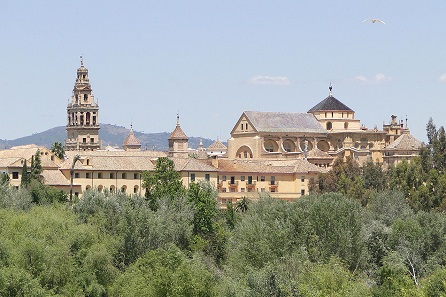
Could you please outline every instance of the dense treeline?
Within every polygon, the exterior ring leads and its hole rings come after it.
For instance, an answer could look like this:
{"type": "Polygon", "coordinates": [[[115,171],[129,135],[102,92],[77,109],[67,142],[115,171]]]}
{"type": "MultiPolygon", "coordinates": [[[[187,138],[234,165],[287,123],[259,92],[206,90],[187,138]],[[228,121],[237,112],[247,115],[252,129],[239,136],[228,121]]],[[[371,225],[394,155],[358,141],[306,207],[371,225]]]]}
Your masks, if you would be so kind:
{"type": "Polygon", "coordinates": [[[332,172],[322,176],[317,184],[313,183],[311,195],[290,203],[261,196],[256,202],[244,199],[235,205],[228,204],[226,210],[219,210],[215,201],[217,193],[211,185],[204,183],[193,184],[187,190],[178,183],[179,177],[167,158],[159,159],[154,173],[144,173],[144,186],[147,190],[145,197],[89,191],[80,200],[70,203],[61,198],[61,193],[43,185],[36,179],[31,179],[26,188],[15,190],[3,178],[0,187],[0,296],[362,296],[446,296],[446,222],[443,186],[445,164],[439,161],[445,131],[434,129],[420,157],[385,171],[379,165],[371,162],[360,168],[351,160],[344,164],[337,160],[332,172]]]}

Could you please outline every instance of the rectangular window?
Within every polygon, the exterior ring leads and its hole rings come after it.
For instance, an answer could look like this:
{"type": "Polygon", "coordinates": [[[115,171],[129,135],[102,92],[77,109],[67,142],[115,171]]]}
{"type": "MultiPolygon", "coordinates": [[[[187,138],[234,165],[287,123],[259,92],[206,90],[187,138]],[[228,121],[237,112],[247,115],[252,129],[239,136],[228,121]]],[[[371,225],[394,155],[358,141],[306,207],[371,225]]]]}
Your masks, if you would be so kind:
{"type": "Polygon", "coordinates": [[[74,178],[79,178],[79,173],[75,173],[74,176],[74,178]]]}
{"type": "Polygon", "coordinates": [[[100,172],[99,171],[97,175],[98,179],[102,179],[102,173],[100,172]]]}
{"type": "Polygon", "coordinates": [[[19,177],[19,172],[12,172],[12,178],[14,179],[18,179],[19,177]]]}
{"type": "Polygon", "coordinates": [[[88,171],[86,174],[86,178],[90,178],[90,173],[88,171]]]}
{"type": "Polygon", "coordinates": [[[91,138],[90,141],[92,143],[94,143],[94,138],[91,138]]]}
{"type": "Polygon", "coordinates": [[[110,179],[114,179],[114,173],[110,173],[109,177],[110,179]]]}
{"type": "Polygon", "coordinates": [[[222,192],[227,192],[227,189],[226,188],[222,188],[222,192]]]}
{"type": "Polygon", "coordinates": [[[261,192],[265,192],[265,188],[261,188],[261,192]]]}
{"type": "Polygon", "coordinates": [[[134,190],[134,194],[138,193],[137,192],[137,188],[135,186],[134,190]]]}
{"type": "Polygon", "coordinates": [[[122,173],[122,177],[120,178],[125,179],[126,179],[126,173],[122,173]]]}
{"type": "Polygon", "coordinates": [[[301,176],[301,182],[304,182],[305,180],[305,176],[301,176]]]}
{"type": "Polygon", "coordinates": [[[79,192],[75,192],[75,196],[78,197],[79,196],[79,192]]]}
{"type": "Polygon", "coordinates": [[[83,138],[83,143],[86,143],[86,138],[83,138]]]}
{"type": "Polygon", "coordinates": [[[265,181],[265,176],[261,176],[260,179],[260,181],[265,181]]]}
{"type": "Polygon", "coordinates": [[[195,174],[193,173],[190,175],[191,181],[195,181],[195,174]]]}
{"type": "Polygon", "coordinates": [[[245,188],[241,188],[241,192],[245,192],[245,188]]]}
{"type": "Polygon", "coordinates": [[[271,188],[270,191],[271,192],[275,192],[277,190],[275,188],[271,188]]]}
{"type": "Polygon", "coordinates": [[[245,181],[245,176],[241,176],[241,181],[245,181]]]}
{"type": "Polygon", "coordinates": [[[248,188],[248,192],[253,192],[253,188],[248,188]]]}
{"type": "Polygon", "coordinates": [[[226,176],[222,176],[222,181],[226,181],[226,176]]]}
{"type": "Polygon", "coordinates": [[[233,188],[230,188],[230,192],[235,192],[235,188],[231,187],[233,188]]]}
{"type": "Polygon", "coordinates": [[[138,173],[134,173],[134,179],[138,179],[139,177],[138,178],[138,173]]]}
{"type": "Polygon", "coordinates": [[[305,190],[303,189],[302,188],[301,193],[302,196],[305,195],[305,190]]]}
{"type": "Polygon", "coordinates": [[[205,174],[205,179],[206,181],[210,181],[210,174],[205,174]]]}

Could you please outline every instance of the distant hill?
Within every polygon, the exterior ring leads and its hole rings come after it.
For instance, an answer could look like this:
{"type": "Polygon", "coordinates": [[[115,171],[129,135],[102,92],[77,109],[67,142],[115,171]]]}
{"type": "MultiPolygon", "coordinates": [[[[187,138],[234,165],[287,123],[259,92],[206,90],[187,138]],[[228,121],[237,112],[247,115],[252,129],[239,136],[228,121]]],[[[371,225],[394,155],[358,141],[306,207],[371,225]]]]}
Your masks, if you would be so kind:
{"type": "MultiPolygon", "coordinates": [[[[66,137],[66,126],[59,126],[42,132],[19,138],[12,140],[0,140],[0,149],[6,149],[15,146],[29,144],[35,144],[44,146],[50,149],[54,142],[59,142],[63,144],[66,137]]],[[[100,124],[99,137],[105,147],[108,145],[122,147],[123,142],[129,133],[129,129],[119,126],[108,124],[100,124]]],[[[168,137],[170,136],[170,132],[153,133],[145,133],[134,131],[134,135],[139,139],[142,149],[164,151],[168,151],[168,137]]],[[[204,147],[208,147],[215,140],[197,137],[189,137],[189,148],[197,148],[201,138],[204,147]]]]}

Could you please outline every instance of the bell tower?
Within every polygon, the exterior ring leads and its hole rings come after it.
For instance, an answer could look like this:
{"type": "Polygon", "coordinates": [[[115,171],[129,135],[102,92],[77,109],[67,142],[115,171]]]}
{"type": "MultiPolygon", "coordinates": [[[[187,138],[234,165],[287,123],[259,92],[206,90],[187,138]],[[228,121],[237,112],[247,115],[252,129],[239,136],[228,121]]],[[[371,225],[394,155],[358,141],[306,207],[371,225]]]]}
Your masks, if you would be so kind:
{"type": "Polygon", "coordinates": [[[67,132],[67,138],[65,141],[65,150],[96,150],[100,148],[100,144],[98,134],[100,128],[98,116],[99,107],[92,94],[92,90],[88,75],[88,69],[84,67],[83,59],[81,55],[81,65],[77,70],[77,76],[73,90],[71,101],[67,107],[67,112],[68,120],[66,128],[67,132]]]}

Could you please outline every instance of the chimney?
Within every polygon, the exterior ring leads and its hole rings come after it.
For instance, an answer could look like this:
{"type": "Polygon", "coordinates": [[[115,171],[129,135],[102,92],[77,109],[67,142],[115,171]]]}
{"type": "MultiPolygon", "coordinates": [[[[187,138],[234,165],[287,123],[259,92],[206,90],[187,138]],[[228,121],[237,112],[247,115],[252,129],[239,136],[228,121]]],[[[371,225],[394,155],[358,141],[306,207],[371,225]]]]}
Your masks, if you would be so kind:
{"type": "Polygon", "coordinates": [[[218,169],[218,164],[219,166],[218,161],[218,156],[216,155],[214,156],[212,156],[212,165],[216,168],[218,169]]]}

